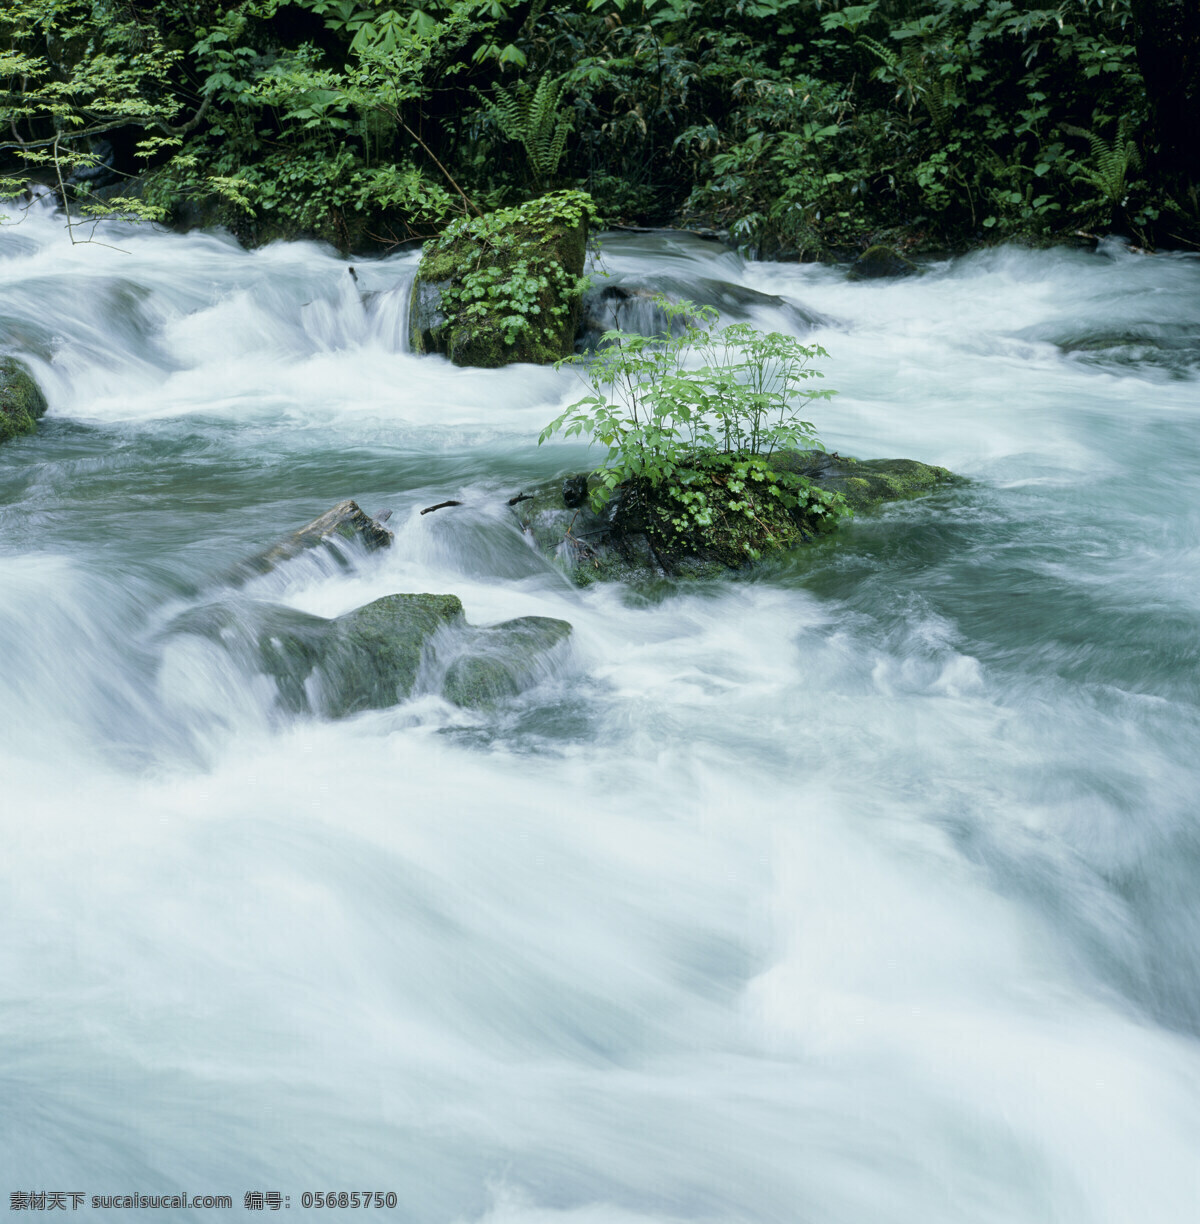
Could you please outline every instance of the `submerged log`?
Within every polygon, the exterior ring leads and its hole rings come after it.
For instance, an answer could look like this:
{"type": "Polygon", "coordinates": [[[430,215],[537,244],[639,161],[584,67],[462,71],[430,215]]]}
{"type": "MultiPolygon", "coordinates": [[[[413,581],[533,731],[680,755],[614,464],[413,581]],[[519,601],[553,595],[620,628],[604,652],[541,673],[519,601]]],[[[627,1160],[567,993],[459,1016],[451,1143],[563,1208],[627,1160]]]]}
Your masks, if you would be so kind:
{"type": "Polygon", "coordinates": [[[351,499],[338,504],[311,522],[279,541],[267,550],[241,561],[224,575],[224,581],[233,585],[242,585],[254,578],[270,572],[281,564],[317,547],[333,547],[337,540],[361,540],[366,549],[373,550],[390,546],[394,535],[382,525],[390,516],[390,511],[382,511],[374,517],[369,516],[351,499]]]}

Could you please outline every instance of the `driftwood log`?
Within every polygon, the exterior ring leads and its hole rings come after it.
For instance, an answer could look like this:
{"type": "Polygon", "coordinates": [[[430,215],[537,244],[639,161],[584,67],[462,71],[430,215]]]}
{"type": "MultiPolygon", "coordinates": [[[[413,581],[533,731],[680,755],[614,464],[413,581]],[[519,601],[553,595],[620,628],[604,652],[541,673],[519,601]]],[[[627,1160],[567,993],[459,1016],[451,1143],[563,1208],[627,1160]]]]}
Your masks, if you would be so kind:
{"type": "Polygon", "coordinates": [[[283,563],[313,548],[336,546],[336,541],[360,539],[368,551],[390,546],[394,535],[383,526],[392,512],[384,510],[371,518],[351,499],[338,504],[311,522],[288,535],[266,550],[240,562],[223,576],[223,581],[233,585],[242,585],[254,578],[270,572],[283,563]]]}

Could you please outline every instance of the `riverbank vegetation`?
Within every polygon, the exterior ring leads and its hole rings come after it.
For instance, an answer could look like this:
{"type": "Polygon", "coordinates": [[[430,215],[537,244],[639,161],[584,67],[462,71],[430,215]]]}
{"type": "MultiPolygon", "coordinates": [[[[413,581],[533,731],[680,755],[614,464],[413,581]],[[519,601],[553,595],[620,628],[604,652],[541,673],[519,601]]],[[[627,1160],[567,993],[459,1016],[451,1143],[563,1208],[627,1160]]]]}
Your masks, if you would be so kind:
{"type": "Polygon", "coordinates": [[[1200,243],[1199,158],[1193,136],[1200,85],[1200,11],[1188,0],[873,0],[855,5],[838,0],[528,0],[236,0],[11,0],[0,12],[0,168],[11,194],[33,177],[69,196],[78,218],[112,209],[185,224],[222,222],[249,243],[310,234],[350,251],[431,237],[449,224],[559,188],[586,189],[608,223],[679,224],[720,232],[753,254],[786,258],[845,257],[881,240],[908,252],[1016,239],[1040,242],[1116,229],[1144,246],[1200,243]]]}

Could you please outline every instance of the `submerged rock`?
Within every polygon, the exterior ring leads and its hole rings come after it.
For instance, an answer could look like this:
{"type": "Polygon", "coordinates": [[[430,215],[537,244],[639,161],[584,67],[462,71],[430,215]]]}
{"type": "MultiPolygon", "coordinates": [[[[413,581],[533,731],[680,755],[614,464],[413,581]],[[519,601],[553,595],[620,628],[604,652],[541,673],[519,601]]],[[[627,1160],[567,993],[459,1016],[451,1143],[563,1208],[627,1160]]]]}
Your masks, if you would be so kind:
{"type": "Polygon", "coordinates": [[[580,192],[556,192],[521,206],[454,223],[439,238],[427,243],[413,284],[410,311],[411,343],[416,352],[446,354],[455,365],[494,368],[513,362],[549,363],[571,354],[578,325],[590,199],[580,192]]]}
{"type": "Polygon", "coordinates": [[[412,695],[427,644],[439,628],[463,621],[462,602],[454,595],[415,594],[389,595],[334,620],[316,666],[318,711],[334,719],[370,709],[385,709],[412,695]]]}
{"type": "Polygon", "coordinates": [[[442,691],[447,700],[464,707],[487,708],[517,695],[539,681],[547,672],[550,653],[570,636],[572,626],[563,620],[529,615],[473,632],[466,646],[465,652],[448,665],[442,684],[442,691]]]}
{"type": "Polygon", "coordinates": [[[919,271],[918,265],[903,256],[887,245],[879,244],[868,248],[852,263],[849,275],[850,280],[896,278],[911,275],[919,271]]]}
{"type": "Polygon", "coordinates": [[[439,692],[456,705],[484,709],[515,696],[544,678],[551,668],[551,652],[572,633],[568,622],[541,617],[526,617],[484,628],[467,625],[459,598],[447,594],[401,593],[389,595],[332,620],[276,605],[221,603],[192,610],[175,620],[168,633],[204,637],[230,654],[245,673],[267,675],[275,683],[278,709],[290,714],[341,718],[365,711],[390,708],[419,691],[439,692]]]}
{"type": "MultiPolygon", "coordinates": [[[[523,530],[538,550],[562,563],[575,581],[583,585],[596,580],[638,580],[653,575],[698,578],[715,577],[743,567],[765,555],[809,542],[835,527],[836,520],[815,508],[787,510],[762,487],[747,509],[745,488],[730,490],[727,476],[698,491],[706,494],[700,523],[664,490],[633,481],[621,486],[598,514],[593,512],[583,491],[586,477],[571,477],[560,484],[545,487],[511,504],[523,530]]],[[[842,496],[855,514],[866,513],[890,501],[911,499],[963,480],[944,468],[904,459],[862,461],[818,451],[779,452],[770,460],[773,470],[802,476],[818,489],[842,496]]]]}
{"type": "Polygon", "coordinates": [[[822,313],[796,304],[781,296],[765,293],[731,282],[708,278],[680,278],[659,275],[653,288],[610,277],[604,284],[592,286],[584,293],[580,326],[575,345],[577,352],[595,351],[604,331],[616,330],[652,336],[668,333],[681,335],[686,325],[684,318],[670,319],[655,299],[662,297],[674,302],[685,300],[717,309],[724,322],[749,320],[757,310],[769,309],[780,312],[791,328],[798,332],[831,325],[834,321],[822,313]]]}
{"type": "Polygon", "coordinates": [[[279,565],[311,549],[324,547],[336,550],[336,542],[358,539],[369,551],[390,546],[394,536],[383,524],[390,516],[390,511],[382,511],[374,517],[368,515],[351,499],[336,505],[316,519],[295,531],[266,550],[240,562],[223,576],[222,581],[234,585],[240,585],[273,570],[279,565]]]}
{"type": "Polygon", "coordinates": [[[10,356],[0,358],[0,443],[20,435],[34,432],[37,422],[47,411],[47,403],[41,390],[23,363],[16,358],[10,356]]]}

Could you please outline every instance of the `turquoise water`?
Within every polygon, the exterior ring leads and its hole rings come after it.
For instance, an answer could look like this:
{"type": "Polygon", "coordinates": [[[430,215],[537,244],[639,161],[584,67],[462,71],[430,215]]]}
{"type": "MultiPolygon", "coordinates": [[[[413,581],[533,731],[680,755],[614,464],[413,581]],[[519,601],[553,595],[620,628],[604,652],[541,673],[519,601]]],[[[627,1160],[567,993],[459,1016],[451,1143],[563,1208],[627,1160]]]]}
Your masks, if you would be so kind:
{"type": "Polygon", "coordinates": [[[570,373],[527,367],[468,372],[402,351],[410,253],[355,266],[306,243],[247,253],[222,236],[122,233],[123,252],[69,243],[45,212],[0,230],[0,344],[25,351],[51,402],[37,435],[0,448],[0,822],[0,1190],[229,1194],[279,1189],[300,1219],[306,1190],[394,1190],[400,1221],[568,1224],[715,1222],[1192,1222],[1200,1199],[1200,751],[1200,259],[1006,248],[935,266],[915,281],[851,284],[838,269],[756,263],[686,237],[612,237],[603,261],[626,284],[741,285],[744,317],[819,341],[837,398],[816,410],[822,437],[843,454],[914,457],[961,471],[971,484],[849,524],[835,539],[736,581],[700,586],[577,590],[526,544],[505,503],[514,493],[588,462],[577,444],[536,447],[537,433],[579,390],[570,373]],[[205,640],[170,632],[179,613],[225,597],[215,576],[345,497],[393,512],[394,548],[335,564],[307,557],[255,582],[239,596],[332,617],[394,590],[456,593],[477,625],[532,613],[571,620],[574,644],[553,678],[497,711],[471,714],[426,693],[392,710],[334,723],[282,717],[272,684],[205,640]],[[452,497],[465,505],[421,517],[420,508],[452,497]]]}

